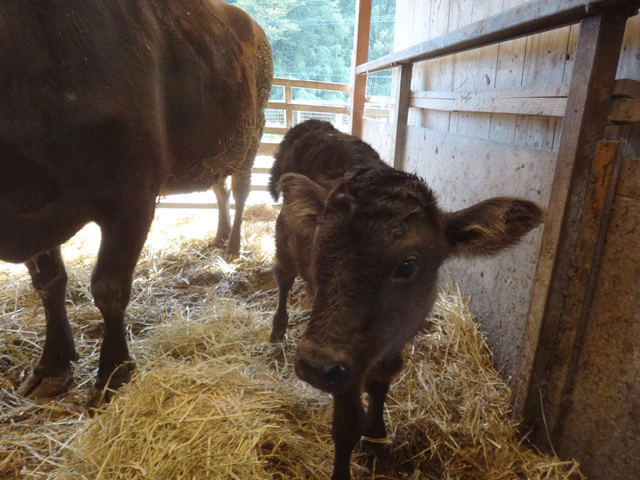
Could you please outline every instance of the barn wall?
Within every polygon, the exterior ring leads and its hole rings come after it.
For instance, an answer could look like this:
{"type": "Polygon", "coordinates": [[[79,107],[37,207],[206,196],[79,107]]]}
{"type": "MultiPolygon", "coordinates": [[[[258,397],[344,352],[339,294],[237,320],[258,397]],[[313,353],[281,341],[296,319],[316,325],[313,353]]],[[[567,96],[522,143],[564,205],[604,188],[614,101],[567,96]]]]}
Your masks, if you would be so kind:
{"type": "MultiPolygon", "coordinates": [[[[562,125],[562,118],[545,116],[448,112],[410,108],[405,168],[421,175],[436,192],[441,204],[448,209],[458,209],[493,195],[518,195],[547,205],[562,125]]],[[[545,33],[414,65],[411,87],[412,91],[478,91],[490,89],[550,87],[569,83],[578,31],[577,25],[545,33]]],[[[445,266],[441,280],[458,282],[464,295],[471,296],[471,307],[487,334],[494,351],[496,363],[504,368],[505,377],[509,379],[515,370],[529,303],[539,243],[540,232],[536,231],[528,236],[522,245],[495,258],[472,261],[451,261],[445,266]]],[[[517,0],[397,0],[394,45],[396,51],[438,36],[526,2],[517,0]]],[[[640,17],[633,17],[628,23],[617,78],[640,79],[640,17]]],[[[379,150],[384,159],[390,160],[392,154],[391,131],[388,125],[366,118],[363,124],[363,138],[379,150]]],[[[640,156],[640,129],[637,125],[610,127],[607,138],[627,140],[627,155],[640,156]]]]}

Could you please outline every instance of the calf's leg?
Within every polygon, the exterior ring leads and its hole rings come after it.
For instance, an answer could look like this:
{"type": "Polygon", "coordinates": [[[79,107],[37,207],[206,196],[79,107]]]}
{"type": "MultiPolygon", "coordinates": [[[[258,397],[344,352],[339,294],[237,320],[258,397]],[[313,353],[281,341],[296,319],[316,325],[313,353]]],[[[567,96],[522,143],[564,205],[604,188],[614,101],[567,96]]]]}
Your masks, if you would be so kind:
{"type": "Polygon", "coordinates": [[[282,341],[286,332],[288,324],[287,302],[289,293],[297,275],[296,268],[293,259],[284,245],[279,245],[276,240],[276,254],[274,270],[274,274],[279,292],[277,310],[273,319],[273,326],[270,339],[273,343],[282,341]]]}
{"type": "Polygon", "coordinates": [[[67,277],[59,246],[49,251],[38,255],[26,263],[34,287],[42,301],[45,313],[46,323],[46,335],[42,355],[32,372],[19,388],[19,394],[33,398],[44,398],[57,395],[67,390],[72,382],[71,361],[78,360],[78,355],[75,349],[72,331],[68,319],[65,304],[67,277]]]}
{"type": "Polygon", "coordinates": [[[365,389],[369,398],[369,405],[367,410],[366,425],[363,432],[362,446],[367,455],[367,462],[371,465],[377,462],[376,471],[386,471],[389,464],[389,451],[386,447],[387,442],[387,435],[384,417],[384,411],[386,399],[392,379],[400,370],[402,366],[402,358],[400,354],[393,353],[388,355],[369,372],[365,384],[365,389]]]}
{"type": "Polygon", "coordinates": [[[332,437],[335,446],[334,467],[331,480],[350,480],[350,462],[352,453],[361,436],[365,421],[365,413],[361,402],[359,390],[355,390],[341,394],[334,395],[334,403],[332,427],[332,437]]]}
{"type": "Polygon", "coordinates": [[[363,435],[369,439],[377,440],[386,438],[386,429],[384,421],[384,408],[387,394],[392,380],[400,371],[402,367],[402,354],[394,352],[385,356],[380,362],[376,364],[368,374],[365,384],[365,390],[369,396],[369,406],[367,412],[366,426],[363,435]]]}

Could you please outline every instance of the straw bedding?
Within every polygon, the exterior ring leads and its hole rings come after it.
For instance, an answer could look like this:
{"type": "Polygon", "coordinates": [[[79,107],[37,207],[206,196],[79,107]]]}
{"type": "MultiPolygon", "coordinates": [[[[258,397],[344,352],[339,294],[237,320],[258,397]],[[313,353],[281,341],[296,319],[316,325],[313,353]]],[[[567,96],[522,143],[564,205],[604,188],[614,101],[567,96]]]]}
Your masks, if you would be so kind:
{"type": "MultiPolygon", "coordinates": [[[[228,264],[210,244],[215,230],[208,218],[213,212],[198,213],[198,218],[161,210],[140,260],[127,317],[130,347],[138,363],[132,381],[92,418],[82,408],[96,369],[102,326],[100,316],[91,303],[89,277],[97,247],[98,227],[89,226],[63,249],[70,278],[67,305],[81,359],[75,366],[76,385],[66,394],[49,401],[35,402],[19,397],[13,390],[39,356],[44,330],[44,315],[23,266],[0,270],[0,425],[0,479],[328,479],[334,451],[330,437],[331,399],[295,378],[292,364],[296,340],[301,334],[309,304],[302,285],[297,282],[291,295],[290,328],[285,343],[276,346],[267,342],[276,305],[276,289],[271,272],[275,210],[263,205],[248,208],[244,228],[245,254],[228,264]]],[[[352,476],[362,479],[558,479],[583,478],[576,462],[564,462],[532,451],[520,441],[508,408],[509,390],[493,368],[489,350],[459,292],[450,286],[443,289],[431,319],[433,324],[407,346],[405,370],[389,393],[387,415],[390,442],[375,459],[358,450],[352,459],[352,476]]]]}

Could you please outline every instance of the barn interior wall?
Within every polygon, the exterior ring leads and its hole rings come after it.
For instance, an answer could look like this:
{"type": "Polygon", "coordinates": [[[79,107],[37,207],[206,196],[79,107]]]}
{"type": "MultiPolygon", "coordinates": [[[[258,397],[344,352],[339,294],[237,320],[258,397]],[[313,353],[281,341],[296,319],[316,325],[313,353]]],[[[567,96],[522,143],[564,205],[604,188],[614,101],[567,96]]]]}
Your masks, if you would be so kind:
{"type": "MultiPolygon", "coordinates": [[[[496,195],[517,195],[547,205],[562,126],[561,117],[444,111],[410,108],[405,170],[418,172],[434,190],[442,206],[451,210],[465,207],[474,202],[496,195]]],[[[549,87],[569,83],[579,26],[570,26],[556,30],[438,59],[414,64],[411,86],[412,91],[431,91],[462,92],[490,89],[549,87]]],[[[503,367],[506,378],[511,378],[516,366],[529,303],[541,232],[534,232],[518,247],[491,259],[451,261],[444,268],[441,280],[459,283],[462,293],[471,298],[471,307],[488,336],[497,364],[503,367]]],[[[525,3],[521,0],[397,0],[395,26],[394,51],[400,50],[525,3]]],[[[616,78],[640,79],[640,16],[629,19],[616,78]]],[[[372,119],[363,119],[363,138],[380,151],[382,157],[390,161],[393,150],[391,126],[372,119]]],[[[627,141],[627,155],[640,156],[640,128],[636,126],[612,126],[607,133],[609,137],[627,141]]]]}

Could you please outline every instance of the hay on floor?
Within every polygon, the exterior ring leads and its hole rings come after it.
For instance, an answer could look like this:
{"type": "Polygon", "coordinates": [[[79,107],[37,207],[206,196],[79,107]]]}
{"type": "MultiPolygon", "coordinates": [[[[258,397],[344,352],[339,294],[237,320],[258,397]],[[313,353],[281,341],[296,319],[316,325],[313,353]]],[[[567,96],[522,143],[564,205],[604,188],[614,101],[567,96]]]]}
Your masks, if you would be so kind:
{"type": "MultiPolygon", "coordinates": [[[[138,364],[132,382],[119,391],[112,402],[91,418],[84,413],[83,402],[95,373],[102,320],[92,304],[88,286],[92,256],[79,253],[69,267],[69,313],[82,359],[76,366],[77,384],[69,393],[48,402],[33,402],[19,397],[11,390],[38,357],[44,329],[43,313],[25,273],[4,272],[0,292],[0,313],[2,317],[0,407],[0,478],[103,479],[326,479],[330,475],[334,449],[330,438],[331,398],[299,381],[293,372],[294,343],[303,330],[308,303],[300,283],[295,284],[290,310],[291,327],[283,345],[267,343],[277,299],[272,273],[274,211],[267,206],[248,212],[244,230],[246,254],[228,265],[210,245],[215,229],[198,229],[199,238],[186,238],[187,221],[173,219],[169,225],[157,224],[140,261],[128,314],[129,344],[138,364]]],[[[489,351],[459,292],[450,287],[442,292],[432,316],[433,325],[407,346],[405,368],[390,392],[386,417],[389,433],[388,456],[373,462],[358,450],[351,461],[353,478],[398,479],[565,479],[582,477],[576,464],[536,453],[523,444],[508,410],[509,389],[493,368],[489,351]]]]}

